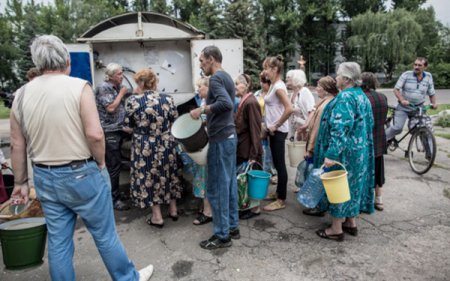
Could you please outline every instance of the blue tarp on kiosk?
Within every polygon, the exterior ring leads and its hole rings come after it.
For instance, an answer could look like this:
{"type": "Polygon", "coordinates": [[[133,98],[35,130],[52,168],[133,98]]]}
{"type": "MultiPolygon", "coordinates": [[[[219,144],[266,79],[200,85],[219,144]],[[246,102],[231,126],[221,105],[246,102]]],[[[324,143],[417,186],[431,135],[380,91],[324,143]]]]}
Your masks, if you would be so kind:
{"type": "Polygon", "coordinates": [[[88,52],[70,52],[71,64],[71,71],[70,76],[75,77],[76,77],[89,81],[92,85],[92,77],[91,73],[90,57],[88,52]]]}

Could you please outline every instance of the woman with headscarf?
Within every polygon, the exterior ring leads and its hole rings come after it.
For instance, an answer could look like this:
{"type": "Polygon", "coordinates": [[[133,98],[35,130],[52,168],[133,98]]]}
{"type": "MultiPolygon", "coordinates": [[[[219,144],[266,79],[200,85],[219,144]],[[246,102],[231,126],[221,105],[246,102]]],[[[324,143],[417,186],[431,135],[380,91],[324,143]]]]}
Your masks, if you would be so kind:
{"type": "Polygon", "coordinates": [[[342,91],[326,106],[321,117],[321,121],[316,144],[314,151],[314,167],[324,166],[330,168],[340,162],[346,167],[351,199],[349,201],[339,204],[329,203],[326,195],[319,204],[319,210],[328,211],[332,217],[332,223],[330,227],[318,230],[317,235],[322,238],[338,241],[344,241],[344,232],[357,236],[356,217],[362,212],[370,213],[374,212],[374,197],[372,188],[374,181],[374,158],[372,129],[374,125],[371,106],[369,101],[358,85],[361,75],[360,66],[354,62],[345,62],[339,66],[336,79],[338,89],[342,91]]]}
{"type": "MultiPolygon", "coordinates": [[[[235,79],[236,96],[240,98],[240,102],[238,108],[235,118],[236,129],[238,137],[237,156],[237,170],[243,171],[249,165],[255,162],[260,163],[262,158],[261,131],[261,126],[262,116],[260,106],[256,98],[251,91],[252,87],[251,77],[246,74],[241,74],[235,79]]],[[[248,219],[260,214],[259,201],[251,200],[245,211],[240,213],[240,218],[248,219]]]]}
{"type": "MultiPolygon", "coordinates": [[[[317,140],[317,136],[320,124],[320,118],[325,107],[337,94],[338,92],[335,79],[330,76],[326,76],[321,78],[317,83],[316,91],[318,95],[321,100],[315,105],[315,109],[308,123],[306,124],[308,129],[307,131],[305,159],[312,159],[314,152],[314,148],[317,140]]],[[[319,216],[323,216],[324,212],[317,211],[316,208],[303,209],[303,213],[307,215],[319,216]]],[[[299,192],[299,188],[294,191],[299,192]]]]}

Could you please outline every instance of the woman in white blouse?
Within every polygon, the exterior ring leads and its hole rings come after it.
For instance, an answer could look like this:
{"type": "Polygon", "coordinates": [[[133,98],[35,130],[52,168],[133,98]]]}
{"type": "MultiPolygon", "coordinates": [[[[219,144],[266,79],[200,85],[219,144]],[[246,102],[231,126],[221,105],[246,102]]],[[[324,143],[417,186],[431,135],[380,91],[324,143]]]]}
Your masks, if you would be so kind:
{"type": "Polygon", "coordinates": [[[294,141],[297,134],[296,140],[301,141],[306,141],[306,134],[307,122],[314,110],[315,100],[312,94],[309,89],[305,86],[306,82],[306,76],[303,70],[297,69],[288,71],[286,78],[286,85],[288,89],[292,90],[291,98],[291,102],[293,107],[293,112],[290,117],[289,140],[294,141]]]}
{"type": "Polygon", "coordinates": [[[285,161],[285,141],[288,134],[288,119],[292,112],[292,107],[288,96],[286,87],[284,83],[281,79],[281,72],[283,69],[283,57],[279,55],[277,57],[267,57],[263,63],[264,71],[267,77],[271,82],[271,86],[268,92],[264,98],[265,104],[265,121],[266,129],[269,135],[269,141],[274,165],[278,175],[277,189],[275,193],[270,194],[267,199],[274,200],[273,202],[263,208],[266,211],[272,211],[285,208],[285,204],[287,189],[287,183],[288,179],[285,161]]]}

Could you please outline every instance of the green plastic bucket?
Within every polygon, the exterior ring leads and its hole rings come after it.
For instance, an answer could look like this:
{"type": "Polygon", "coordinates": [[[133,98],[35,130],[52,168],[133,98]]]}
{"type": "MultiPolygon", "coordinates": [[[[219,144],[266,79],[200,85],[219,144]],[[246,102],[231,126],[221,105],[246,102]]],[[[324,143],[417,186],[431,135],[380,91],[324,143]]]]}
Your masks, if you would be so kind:
{"type": "Polygon", "coordinates": [[[39,265],[43,263],[43,259],[45,248],[47,231],[45,219],[41,217],[37,218],[27,218],[14,220],[0,224],[0,240],[2,249],[4,266],[8,269],[17,270],[39,265]]]}

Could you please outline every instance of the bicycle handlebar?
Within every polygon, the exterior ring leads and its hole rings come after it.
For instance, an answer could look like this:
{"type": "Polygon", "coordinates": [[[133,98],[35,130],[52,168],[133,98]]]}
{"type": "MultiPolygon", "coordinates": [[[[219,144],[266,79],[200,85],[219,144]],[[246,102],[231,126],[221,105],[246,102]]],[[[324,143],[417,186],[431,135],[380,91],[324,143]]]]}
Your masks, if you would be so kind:
{"type": "MultiPolygon", "coordinates": [[[[427,111],[432,108],[432,105],[431,104],[423,105],[424,104],[418,105],[410,104],[409,106],[413,108],[413,109],[417,109],[421,108],[425,111],[427,111]]],[[[392,109],[395,110],[396,108],[396,106],[390,105],[388,105],[388,109],[392,109]]]]}

